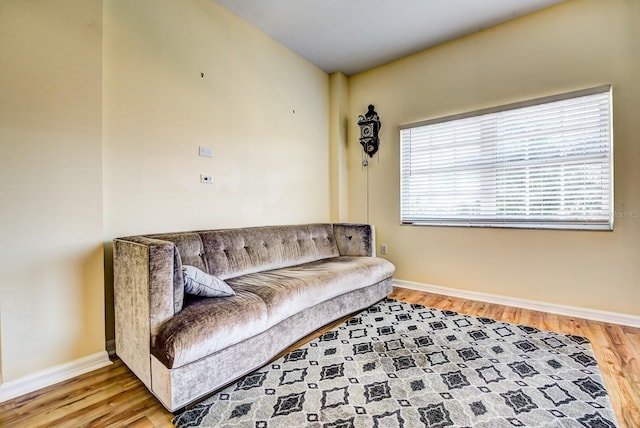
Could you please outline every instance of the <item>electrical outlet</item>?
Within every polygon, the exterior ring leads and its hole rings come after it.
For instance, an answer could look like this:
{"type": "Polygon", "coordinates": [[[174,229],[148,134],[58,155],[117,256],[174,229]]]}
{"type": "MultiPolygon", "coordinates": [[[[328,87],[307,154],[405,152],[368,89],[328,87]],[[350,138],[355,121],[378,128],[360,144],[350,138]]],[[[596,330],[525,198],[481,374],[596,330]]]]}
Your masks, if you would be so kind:
{"type": "Polygon", "coordinates": [[[381,244],[380,247],[380,253],[383,255],[387,255],[388,249],[388,248],[387,244],[381,244]]]}
{"type": "Polygon", "coordinates": [[[213,177],[208,175],[205,175],[201,174],[200,177],[200,181],[201,183],[212,184],[213,182],[213,177]]]}

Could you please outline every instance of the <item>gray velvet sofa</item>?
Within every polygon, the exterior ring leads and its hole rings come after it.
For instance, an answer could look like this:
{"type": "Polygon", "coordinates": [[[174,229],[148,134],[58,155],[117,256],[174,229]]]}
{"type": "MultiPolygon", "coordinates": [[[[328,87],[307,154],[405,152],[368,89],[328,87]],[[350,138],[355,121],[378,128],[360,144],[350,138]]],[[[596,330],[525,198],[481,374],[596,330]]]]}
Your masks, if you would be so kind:
{"type": "Polygon", "coordinates": [[[365,224],[312,224],[172,233],[120,238],[114,240],[114,291],[116,342],[116,353],[168,410],[174,411],[224,386],[263,365],[284,349],[325,324],[374,304],[391,292],[394,266],[386,260],[375,257],[375,236],[373,226],[365,224]],[[225,281],[237,294],[229,297],[199,298],[184,294],[182,264],[194,266],[225,281]]]}

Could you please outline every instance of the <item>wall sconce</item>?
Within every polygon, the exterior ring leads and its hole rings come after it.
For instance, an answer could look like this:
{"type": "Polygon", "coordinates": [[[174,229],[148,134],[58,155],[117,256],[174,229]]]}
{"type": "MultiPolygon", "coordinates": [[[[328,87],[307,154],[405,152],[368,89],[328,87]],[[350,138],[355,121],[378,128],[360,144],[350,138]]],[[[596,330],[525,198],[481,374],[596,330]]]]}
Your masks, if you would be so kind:
{"type": "MultiPolygon", "coordinates": [[[[378,151],[380,142],[379,141],[378,134],[381,127],[381,122],[377,114],[374,109],[374,105],[369,105],[367,113],[358,116],[358,124],[360,127],[360,137],[359,139],[360,143],[363,147],[364,152],[371,157],[378,151]]],[[[367,166],[369,164],[365,156],[363,159],[363,166],[367,166]]]]}

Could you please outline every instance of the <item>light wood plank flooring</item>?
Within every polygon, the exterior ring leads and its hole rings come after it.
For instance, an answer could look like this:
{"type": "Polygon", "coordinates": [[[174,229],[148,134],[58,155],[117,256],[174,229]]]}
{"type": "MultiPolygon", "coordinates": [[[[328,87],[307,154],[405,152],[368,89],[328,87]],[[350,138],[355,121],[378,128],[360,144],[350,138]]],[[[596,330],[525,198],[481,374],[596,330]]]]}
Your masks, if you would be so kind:
{"type": "MultiPolygon", "coordinates": [[[[137,427],[171,427],[171,416],[120,361],[116,360],[113,365],[0,404],[0,427],[137,427]]],[[[412,303],[537,327],[543,329],[584,336],[590,339],[621,428],[640,428],[640,329],[633,328],[468,300],[399,288],[395,288],[391,297],[412,303]]],[[[326,327],[289,348],[287,352],[316,337],[342,321],[342,319],[326,327]]]]}

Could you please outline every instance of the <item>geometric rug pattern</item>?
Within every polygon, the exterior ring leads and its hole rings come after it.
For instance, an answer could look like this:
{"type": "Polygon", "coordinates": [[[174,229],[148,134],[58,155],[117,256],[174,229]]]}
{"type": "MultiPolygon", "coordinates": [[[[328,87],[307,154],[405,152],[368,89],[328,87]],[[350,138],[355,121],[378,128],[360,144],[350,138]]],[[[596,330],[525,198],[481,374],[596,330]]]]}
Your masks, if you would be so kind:
{"type": "Polygon", "coordinates": [[[575,427],[612,428],[618,426],[590,344],[587,339],[403,302],[385,299],[311,342],[250,374],[175,417],[173,422],[178,427],[232,427],[271,428],[314,427],[321,428],[392,427],[478,427],[482,428],[523,427],[575,427]]]}

